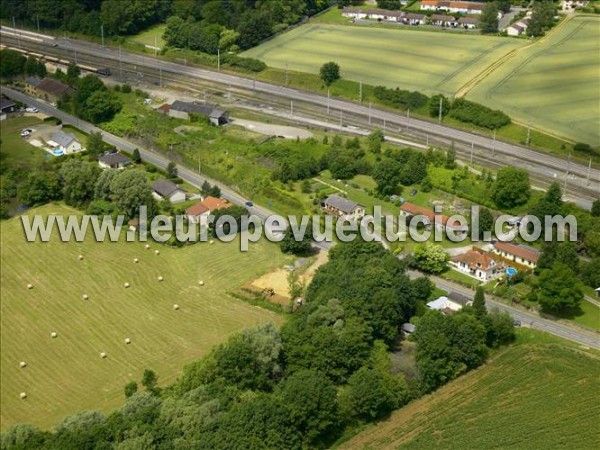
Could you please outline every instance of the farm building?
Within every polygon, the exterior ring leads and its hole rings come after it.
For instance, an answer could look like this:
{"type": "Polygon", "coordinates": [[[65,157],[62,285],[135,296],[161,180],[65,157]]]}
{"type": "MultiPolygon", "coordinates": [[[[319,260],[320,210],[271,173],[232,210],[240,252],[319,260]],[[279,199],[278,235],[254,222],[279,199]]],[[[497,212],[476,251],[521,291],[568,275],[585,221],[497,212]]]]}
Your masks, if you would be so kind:
{"type": "Polygon", "coordinates": [[[159,200],[168,199],[172,203],[176,203],[186,201],[185,192],[181,189],[174,183],[168,180],[164,179],[160,179],[153,182],[151,186],[153,190],[152,194],[155,199],[159,200]]]}
{"type": "Polygon", "coordinates": [[[539,251],[531,247],[520,244],[498,241],[493,244],[493,252],[508,260],[530,268],[535,268],[539,259],[540,253],[539,251]]]}
{"type": "Polygon", "coordinates": [[[454,292],[452,292],[446,296],[442,296],[435,300],[426,304],[429,309],[440,311],[444,314],[452,314],[461,310],[463,307],[472,305],[472,300],[465,296],[454,292]]]}
{"type": "Polygon", "coordinates": [[[480,251],[471,250],[466,253],[454,256],[450,259],[450,264],[458,270],[483,281],[488,281],[501,274],[503,265],[488,254],[480,251]]]}
{"type": "Polygon", "coordinates": [[[51,103],[56,103],[66,95],[71,95],[75,92],[72,88],[65,84],[53,79],[47,78],[43,78],[32,90],[34,95],[51,103]]]}
{"type": "Polygon", "coordinates": [[[178,101],[173,102],[168,109],[167,114],[173,117],[190,120],[190,114],[196,114],[200,116],[207,117],[212,124],[217,126],[226,124],[229,120],[228,111],[220,109],[210,105],[204,105],[196,103],[190,103],[177,100],[178,101]]]}
{"type": "Polygon", "coordinates": [[[420,217],[423,223],[427,228],[433,224],[439,229],[443,231],[446,230],[450,230],[456,233],[466,233],[467,229],[462,227],[460,221],[456,220],[452,220],[447,216],[441,214],[436,214],[433,210],[406,202],[400,206],[400,215],[406,217],[407,222],[411,221],[413,217],[420,217]],[[437,221],[435,220],[437,215],[437,221]]]}
{"type": "Polygon", "coordinates": [[[479,2],[463,1],[428,0],[422,0],[420,8],[422,10],[437,11],[446,11],[454,13],[469,14],[481,14],[486,3],[479,2]]]}
{"type": "Polygon", "coordinates": [[[326,198],[323,203],[323,208],[328,214],[355,218],[355,219],[359,219],[363,217],[365,213],[365,208],[357,203],[348,199],[335,194],[333,194],[326,198]]]}
{"type": "Polygon", "coordinates": [[[62,131],[58,131],[52,135],[50,139],[47,143],[55,150],[59,150],[66,154],[70,154],[78,152],[82,150],[82,145],[79,143],[74,135],[69,133],[65,133],[62,131]]]}
{"type": "Polygon", "coordinates": [[[210,196],[207,196],[205,199],[187,208],[186,213],[188,220],[193,223],[198,223],[204,226],[208,224],[207,220],[211,213],[219,209],[224,209],[233,206],[229,201],[210,196]]]}
{"type": "Polygon", "coordinates": [[[479,19],[466,17],[460,17],[457,22],[459,27],[462,27],[466,29],[473,29],[477,27],[479,23],[479,19]]]}
{"type": "Polygon", "coordinates": [[[127,157],[117,152],[112,153],[107,153],[99,157],[99,164],[101,168],[106,169],[122,169],[126,167],[131,164],[131,160],[127,157]]]}

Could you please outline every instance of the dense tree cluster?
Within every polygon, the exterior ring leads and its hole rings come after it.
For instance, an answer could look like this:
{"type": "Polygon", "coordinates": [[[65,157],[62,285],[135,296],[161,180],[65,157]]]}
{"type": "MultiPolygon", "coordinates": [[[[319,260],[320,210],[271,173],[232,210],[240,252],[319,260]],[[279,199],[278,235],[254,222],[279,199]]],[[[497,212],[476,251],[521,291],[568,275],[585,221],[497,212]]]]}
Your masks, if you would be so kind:
{"type": "Polygon", "coordinates": [[[461,98],[453,101],[450,112],[450,116],[465,123],[471,123],[482,128],[497,129],[502,127],[511,123],[510,117],[501,111],[492,109],[474,102],[468,101],[461,98]]]}
{"type": "Polygon", "coordinates": [[[122,103],[118,97],[106,87],[102,81],[95,75],[88,75],[82,78],[78,78],[74,75],[67,74],[67,80],[70,81],[76,90],[73,96],[68,95],[59,100],[58,107],[63,110],[76,115],[81,118],[96,124],[111,120],[122,108],[122,103]]]}
{"type": "Polygon", "coordinates": [[[554,25],[556,13],[557,13],[557,7],[555,3],[551,1],[543,1],[539,0],[534,2],[532,10],[531,20],[528,22],[527,34],[531,36],[541,36],[554,25]]]}
{"type": "Polygon", "coordinates": [[[34,76],[41,78],[45,77],[47,73],[45,64],[32,56],[26,57],[22,54],[13,50],[8,49],[0,50],[0,77],[5,78],[11,78],[19,75],[34,76]]]}
{"type": "Polygon", "coordinates": [[[425,105],[428,101],[428,97],[420,92],[403,90],[397,88],[393,89],[382,86],[376,86],[374,89],[374,96],[383,103],[399,109],[417,109],[425,105]]]}
{"type": "Polygon", "coordinates": [[[499,208],[511,208],[525,204],[529,199],[531,195],[531,189],[529,180],[529,176],[527,171],[509,166],[503,168],[498,171],[497,176],[492,188],[492,199],[499,208]]]}

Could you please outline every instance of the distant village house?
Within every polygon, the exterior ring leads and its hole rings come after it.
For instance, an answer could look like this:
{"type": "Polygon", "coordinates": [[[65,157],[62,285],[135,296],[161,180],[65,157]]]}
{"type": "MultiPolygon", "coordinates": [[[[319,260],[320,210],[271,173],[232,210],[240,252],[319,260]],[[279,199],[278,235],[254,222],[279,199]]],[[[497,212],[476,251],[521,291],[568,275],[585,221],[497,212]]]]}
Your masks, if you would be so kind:
{"type": "Polygon", "coordinates": [[[52,135],[50,139],[47,143],[49,145],[55,150],[59,150],[66,154],[70,154],[80,152],[82,149],[82,145],[79,143],[74,135],[69,133],[65,133],[62,131],[58,131],[52,135]]]}
{"type": "Polygon", "coordinates": [[[339,216],[351,217],[355,219],[361,219],[365,214],[365,208],[357,203],[348,199],[335,194],[333,194],[326,198],[323,203],[323,209],[329,214],[339,216]]]}
{"type": "Polygon", "coordinates": [[[131,160],[127,157],[117,152],[105,154],[99,157],[99,164],[101,168],[106,169],[122,169],[126,167],[131,164],[131,160]]]}
{"type": "Polygon", "coordinates": [[[481,251],[471,250],[466,253],[454,256],[450,259],[450,264],[458,270],[485,282],[490,280],[502,274],[502,264],[494,259],[490,254],[481,251]]]}
{"type": "Polygon", "coordinates": [[[205,199],[187,208],[186,213],[187,217],[190,222],[200,224],[204,226],[208,226],[208,218],[211,213],[219,209],[224,209],[233,206],[229,201],[210,196],[207,196],[205,199]]]}
{"type": "Polygon", "coordinates": [[[498,241],[494,243],[493,250],[494,252],[503,258],[529,268],[535,268],[539,259],[540,253],[539,251],[531,247],[519,244],[498,241]]]}
{"type": "Polygon", "coordinates": [[[164,105],[158,108],[169,115],[169,116],[187,120],[190,120],[192,114],[196,114],[203,117],[207,117],[210,123],[217,126],[227,124],[229,121],[229,115],[228,111],[209,105],[204,105],[196,103],[190,103],[177,100],[170,105],[164,105]]]}
{"type": "Polygon", "coordinates": [[[185,201],[186,197],[185,192],[181,189],[174,183],[168,180],[164,179],[160,179],[153,182],[151,186],[153,190],[153,197],[157,200],[162,200],[166,199],[173,203],[177,203],[185,201]]]}
{"type": "Polygon", "coordinates": [[[430,309],[442,312],[442,313],[447,315],[456,313],[466,306],[472,306],[473,301],[466,296],[453,292],[452,292],[446,296],[442,296],[435,300],[427,303],[427,307],[430,309]]]}
{"type": "Polygon", "coordinates": [[[75,91],[69,86],[57,80],[49,78],[45,78],[37,83],[37,85],[29,84],[35,82],[35,78],[29,77],[26,86],[26,91],[29,90],[31,94],[29,95],[34,95],[46,101],[54,104],[67,95],[73,95],[75,91]]]}

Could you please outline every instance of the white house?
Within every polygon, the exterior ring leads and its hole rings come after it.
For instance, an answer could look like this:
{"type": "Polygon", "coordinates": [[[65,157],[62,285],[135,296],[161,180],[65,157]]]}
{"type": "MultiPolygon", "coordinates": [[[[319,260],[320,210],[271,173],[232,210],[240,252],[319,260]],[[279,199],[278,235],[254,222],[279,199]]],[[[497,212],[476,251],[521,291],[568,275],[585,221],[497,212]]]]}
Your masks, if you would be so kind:
{"type": "Polygon", "coordinates": [[[430,18],[432,24],[435,25],[446,27],[455,27],[459,24],[458,23],[455,17],[447,15],[439,14],[433,14],[430,18]]]}
{"type": "Polygon", "coordinates": [[[433,310],[439,311],[445,314],[452,314],[460,310],[465,306],[471,306],[473,301],[466,296],[453,292],[446,296],[442,296],[435,300],[427,303],[427,307],[433,310]]]}
{"type": "Polygon", "coordinates": [[[502,274],[502,264],[492,258],[489,254],[473,250],[471,250],[463,254],[456,255],[451,258],[450,263],[456,270],[467,274],[485,282],[490,280],[502,274]]]}
{"type": "Polygon", "coordinates": [[[59,132],[54,133],[50,139],[47,143],[56,150],[61,150],[65,154],[70,154],[78,152],[82,150],[82,145],[79,143],[74,135],[69,133],[65,133],[61,131],[57,131],[59,132]]]}
{"type": "Polygon", "coordinates": [[[481,14],[486,3],[470,1],[457,1],[435,0],[422,0],[420,8],[421,10],[438,11],[444,11],[465,14],[481,14]]]}
{"type": "Polygon", "coordinates": [[[538,250],[528,246],[506,242],[498,241],[494,243],[493,251],[503,258],[529,268],[535,268],[539,259],[540,253],[538,250]]]}
{"type": "Polygon", "coordinates": [[[152,183],[153,197],[158,200],[168,199],[172,203],[176,203],[185,201],[185,192],[181,189],[174,183],[168,180],[164,179],[159,179],[152,183]]]}
{"type": "Polygon", "coordinates": [[[333,194],[326,198],[323,203],[323,207],[326,212],[332,215],[343,216],[358,219],[362,218],[365,214],[365,208],[357,203],[348,199],[335,194],[333,194]]]}
{"type": "Polygon", "coordinates": [[[424,24],[426,22],[427,16],[423,14],[413,13],[406,13],[402,18],[403,23],[416,26],[424,24]]]}
{"type": "Polygon", "coordinates": [[[479,23],[479,19],[466,17],[460,17],[457,22],[459,27],[462,27],[466,29],[472,29],[476,28],[479,23]]]}

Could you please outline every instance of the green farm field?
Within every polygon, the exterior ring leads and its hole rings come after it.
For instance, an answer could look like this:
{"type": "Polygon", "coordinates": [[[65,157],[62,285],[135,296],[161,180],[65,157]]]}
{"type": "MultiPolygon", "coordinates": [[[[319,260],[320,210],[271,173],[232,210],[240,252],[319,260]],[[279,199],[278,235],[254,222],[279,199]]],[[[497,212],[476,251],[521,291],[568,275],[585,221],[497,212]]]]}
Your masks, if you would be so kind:
{"type": "MultiPolygon", "coordinates": [[[[253,325],[269,322],[281,323],[282,316],[230,297],[227,293],[287,261],[277,246],[265,241],[252,245],[247,253],[240,252],[238,243],[201,243],[177,249],[151,242],[149,250],[140,242],[97,243],[92,238],[81,242],[63,243],[53,237],[49,243],[26,243],[19,217],[1,223],[1,405],[1,429],[20,422],[27,422],[48,429],[67,416],[83,409],[110,411],[124,402],[123,387],[128,381],[140,379],[145,368],[156,370],[160,386],[173,382],[185,365],[207,353],[214,345],[224,341],[231,333],[253,325]],[[27,400],[20,400],[20,392],[27,392],[27,400]],[[107,352],[107,359],[100,358],[101,352],[107,352]],[[56,332],[59,337],[52,339],[51,332],[56,332]],[[20,369],[20,360],[28,364],[20,369]],[[129,346],[123,341],[127,338],[131,339],[129,346]],[[181,305],[175,312],[173,304],[181,305]]],[[[31,214],[70,214],[78,212],[62,205],[48,205],[31,211],[31,214]]]]}
{"type": "Polygon", "coordinates": [[[346,449],[430,449],[434,448],[455,449],[581,449],[597,447],[600,437],[600,404],[597,400],[600,389],[600,357],[597,352],[580,350],[577,346],[542,333],[524,329],[518,331],[518,342],[495,356],[486,365],[448,384],[432,394],[418,400],[396,412],[385,422],[368,428],[339,447],[346,449]]]}
{"type": "Polygon", "coordinates": [[[557,134],[578,141],[586,142],[594,146],[600,146],[600,17],[581,16],[570,19],[547,37],[519,52],[485,78],[467,94],[467,98],[504,111],[521,122],[531,121],[532,125],[546,132],[557,134]]]}
{"type": "Polygon", "coordinates": [[[451,95],[483,69],[513,50],[525,45],[524,41],[494,37],[455,35],[437,32],[386,29],[325,24],[306,24],[243,53],[242,56],[257,58],[272,67],[283,69],[287,63],[290,70],[318,74],[320,67],[329,60],[339,63],[343,78],[373,85],[382,85],[420,91],[431,94],[440,92],[451,95]]]}

